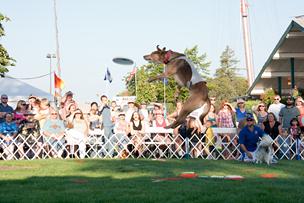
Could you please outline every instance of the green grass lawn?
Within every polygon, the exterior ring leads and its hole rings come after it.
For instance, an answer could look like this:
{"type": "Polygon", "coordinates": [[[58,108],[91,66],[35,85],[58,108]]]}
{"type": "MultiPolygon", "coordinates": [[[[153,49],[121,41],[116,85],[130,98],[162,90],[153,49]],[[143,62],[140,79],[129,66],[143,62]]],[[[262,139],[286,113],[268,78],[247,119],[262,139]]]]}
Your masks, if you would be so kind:
{"type": "Polygon", "coordinates": [[[162,161],[142,160],[58,160],[15,161],[0,161],[0,202],[124,202],[223,202],[272,202],[276,203],[295,202],[304,202],[304,161],[281,161],[275,165],[257,165],[235,161],[187,160],[168,160],[162,161]],[[240,181],[210,178],[167,180],[159,182],[153,182],[154,179],[176,177],[183,172],[195,171],[199,176],[224,175],[241,175],[246,178],[240,181]],[[260,175],[272,173],[278,176],[272,179],[263,179],[260,175]]]}

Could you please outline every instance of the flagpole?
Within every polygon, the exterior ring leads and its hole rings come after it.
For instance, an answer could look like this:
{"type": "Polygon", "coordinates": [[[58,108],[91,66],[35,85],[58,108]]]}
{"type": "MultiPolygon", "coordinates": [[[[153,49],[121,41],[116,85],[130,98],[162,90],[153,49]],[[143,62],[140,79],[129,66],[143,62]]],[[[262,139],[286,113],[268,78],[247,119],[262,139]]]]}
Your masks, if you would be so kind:
{"type": "MultiPolygon", "coordinates": [[[[167,114],[166,101],[166,78],[163,78],[163,84],[164,98],[164,111],[165,109],[164,113],[165,119],[167,114]]],[[[163,71],[165,72],[165,66],[163,71]]]]}
{"type": "MultiPolygon", "coordinates": [[[[106,68],[104,79],[106,82],[107,83],[107,81],[110,83],[112,82],[112,77],[109,69],[107,66],[107,70],[106,68]]],[[[107,96],[108,98],[109,96],[109,94],[110,84],[107,84],[106,84],[106,88],[107,90],[105,92],[107,96]]]]}
{"type": "MultiPolygon", "coordinates": [[[[57,63],[58,75],[60,79],[61,77],[61,68],[60,61],[59,44],[59,37],[57,17],[56,2],[56,0],[53,0],[54,6],[53,4],[54,8],[54,13],[55,23],[55,27],[56,43],[56,51],[57,59],[57,63]]],[[[59,94],[58,99],[60,100],[61,98],[61,90],[59,87],[58,92],[58,96],[59,94]]],[[[60,101],[58,101],[60,102],[62,101],[60,101]]]]}
{"type": "MultiPolygon", "coordinates": [[[[135,72],[135,93],[136,95],[135,94],[137,100],[137,69],[135,72]]],[[[134,63],[134,70],[136,67],[136,63],[134,63]]]]}
{"type": "MultiPolygon", "coordinates": [[[[109,99],[110,101],[109,94],[110,90],[109,92],[110,84],[110,82],[109,77],[106,81],[107,85],[105,86],[107,87],[106,90],[107,88],[106,95],[109,99]]],[[[108,77],[108,72],[109,70],[107,65],[107,67],[106,74],[108,77]]]]}

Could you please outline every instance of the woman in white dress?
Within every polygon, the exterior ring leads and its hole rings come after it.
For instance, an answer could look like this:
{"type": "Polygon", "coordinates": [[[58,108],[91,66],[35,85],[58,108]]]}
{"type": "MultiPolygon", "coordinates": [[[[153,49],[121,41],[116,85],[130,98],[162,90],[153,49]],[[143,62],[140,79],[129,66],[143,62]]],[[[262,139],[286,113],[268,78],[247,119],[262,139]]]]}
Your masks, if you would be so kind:
{"type": "Polygon", "coordinates": [[[77,150],[73,150],[75,146],[78,146],[79,156],[81,159],[85,158],[86,152],[86,142],[88,134],[88,126],[87,122],[84,118],[82,111],[78,108],[73,114],[71,122],[69,125],[70,128],[66,131],[67,136],[66,137],[68,146],[69,144],[70,146],[70,154],[74,154],[78,159],[78,155],[77,150]]]}

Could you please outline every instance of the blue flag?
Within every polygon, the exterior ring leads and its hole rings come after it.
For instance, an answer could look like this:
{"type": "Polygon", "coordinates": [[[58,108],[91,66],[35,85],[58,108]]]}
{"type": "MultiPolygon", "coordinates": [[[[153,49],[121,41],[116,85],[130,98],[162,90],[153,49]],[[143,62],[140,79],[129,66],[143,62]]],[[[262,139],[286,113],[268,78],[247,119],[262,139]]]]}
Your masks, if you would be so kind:
{"type": "Polygon", "coordinates": [[[108,68],[107,69],[107,70],[104,77],[104,80],[108,80],[111,84],[112,80],[112,77],[110,72],[108,68]]]}
{"type": "Polygon", "coordinates": [[[168,78],[163,78],[163,83],[166,85],[168,85],[168,78]]]}

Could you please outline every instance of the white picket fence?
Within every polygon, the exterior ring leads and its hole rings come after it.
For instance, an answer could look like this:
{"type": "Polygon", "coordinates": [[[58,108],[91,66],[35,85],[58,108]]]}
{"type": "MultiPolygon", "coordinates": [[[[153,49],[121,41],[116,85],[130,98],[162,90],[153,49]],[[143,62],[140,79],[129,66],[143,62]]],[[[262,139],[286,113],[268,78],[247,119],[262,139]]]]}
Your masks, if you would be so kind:
{"type": "MultiPolygon", "coordinates": [[[[91,131],[87,139],[71,139],[71,133],[67,132],[65,137],[60,140],[48,139],[45,137],[24,136],[20,134],[9,143],[7,143],[1,140],[0,145],[0,159],[4,160],[21,159],[36,159],[59,158],[65,159],[72,158],[140,158],[148,159],[159,158],[173,158],[180,159],[184,158],[219,159],[239,159],[241,155],[236,128],[213,128],[214,137],[210,138],[205,135],[195,135],[189,138],[182,137],[181,135],[173,135],[173,129],[155,128],[152,127],[147,129],[145,134],[140,134],[129,137],[122,134],[113,134],[109,140],[104,136],[102,131],[91,131]]],[[[294,139],[290,136],[284,137],[279,135],[274,141],[274,156],[278,159],[304,159],[304,140],[298,140],[294,139]]]]}

